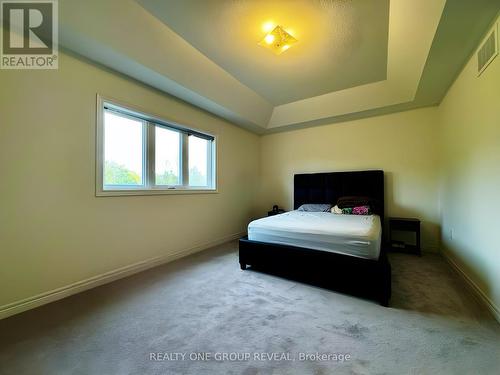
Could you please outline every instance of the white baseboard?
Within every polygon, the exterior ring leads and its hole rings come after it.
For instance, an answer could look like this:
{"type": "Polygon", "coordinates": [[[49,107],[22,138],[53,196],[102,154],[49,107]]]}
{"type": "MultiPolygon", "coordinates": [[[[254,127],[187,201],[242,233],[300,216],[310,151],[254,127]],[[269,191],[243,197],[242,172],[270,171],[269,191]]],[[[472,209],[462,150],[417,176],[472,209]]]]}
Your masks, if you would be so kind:
{"type": "Polygon", "coordinates": [[[172,261],[186,256],[239,238],[245,235],[247,232],[242,232],[231,235],[206,243],[165,255],[152,258],[126,266],[83,280],[49,291],[11,303],[6,305],[0,306],[0,320],[22,312],[72,295],[134,274],[172,261]]]}
{"type": "Polygon", "coordinates": [[[455,271],[458,274],[464,279],[474,294],[489,310],[500,324],[500,310],[495,304],[477,285],[460,267],[450,256],[443,251],[442,253],[445,259],[451,266],[455,271]]]}

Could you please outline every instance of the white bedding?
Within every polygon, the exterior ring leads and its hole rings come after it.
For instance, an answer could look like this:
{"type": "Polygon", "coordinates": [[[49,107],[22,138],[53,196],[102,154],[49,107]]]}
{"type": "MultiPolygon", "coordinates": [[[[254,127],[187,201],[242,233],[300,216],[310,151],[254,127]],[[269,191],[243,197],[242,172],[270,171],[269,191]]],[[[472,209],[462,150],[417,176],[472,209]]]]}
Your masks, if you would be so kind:
{"type": "Polygon", "coordinates": [[[376,215],[340,215],[327,212],[312,212],[293,211],[252,221],[248,227],[248,238],[255,241],[282,244],[354,256],[367,259],[378,259],[380,253],[381,233],[380,217],[376,215]]]}

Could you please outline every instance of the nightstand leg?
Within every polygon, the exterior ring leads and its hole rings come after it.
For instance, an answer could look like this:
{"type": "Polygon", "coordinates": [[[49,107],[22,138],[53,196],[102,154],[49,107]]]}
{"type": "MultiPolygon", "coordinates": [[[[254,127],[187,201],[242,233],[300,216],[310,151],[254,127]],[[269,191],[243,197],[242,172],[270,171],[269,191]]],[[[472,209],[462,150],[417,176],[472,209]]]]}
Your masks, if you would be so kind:
{"type": "Polygon", "coordinates": [[[246,266],[247,267],[245,263],[241,263],[240,261],[240,266],[241,270],[246,270],[246,266]]]}

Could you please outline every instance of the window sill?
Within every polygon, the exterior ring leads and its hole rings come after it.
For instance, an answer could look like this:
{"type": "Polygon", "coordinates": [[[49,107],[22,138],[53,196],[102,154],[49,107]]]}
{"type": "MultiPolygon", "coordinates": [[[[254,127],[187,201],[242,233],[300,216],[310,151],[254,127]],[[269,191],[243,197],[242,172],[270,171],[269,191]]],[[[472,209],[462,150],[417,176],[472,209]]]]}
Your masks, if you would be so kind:
{"type": "Polygon", "coordinates": [[[190,194],[214,194],[218,193],[218,189],[150,189],[122,190],[119,189],[115,190],[101,190],[96,192],[96,197],[119,196],[138,196],[161,195],[167,195],[190,194]]]}

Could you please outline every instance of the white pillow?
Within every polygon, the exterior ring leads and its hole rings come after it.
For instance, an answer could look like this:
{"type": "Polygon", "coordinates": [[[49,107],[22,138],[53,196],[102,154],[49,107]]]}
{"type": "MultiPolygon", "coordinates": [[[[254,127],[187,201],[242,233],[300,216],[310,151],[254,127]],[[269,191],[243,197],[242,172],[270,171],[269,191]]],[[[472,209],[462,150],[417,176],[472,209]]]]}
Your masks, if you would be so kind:
{"type": "Polygon", "coordinates": [[[331,208],[331,212],[335,214],[340,214],[344,213],[342,211],[342,209],[340,209],[336,204],[335,206],[331,208]]]}
{"type": "Polygon", "coordinates": [[[298,211],[313,212],[328,212],[332,209],[330,204],[302,204],[298,209],[298,211]]]}

